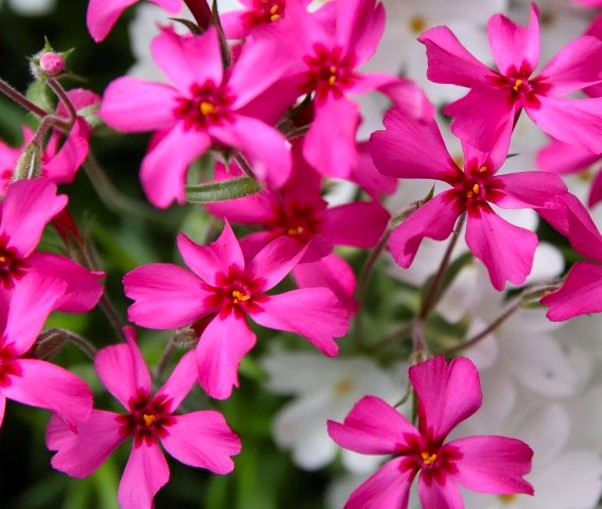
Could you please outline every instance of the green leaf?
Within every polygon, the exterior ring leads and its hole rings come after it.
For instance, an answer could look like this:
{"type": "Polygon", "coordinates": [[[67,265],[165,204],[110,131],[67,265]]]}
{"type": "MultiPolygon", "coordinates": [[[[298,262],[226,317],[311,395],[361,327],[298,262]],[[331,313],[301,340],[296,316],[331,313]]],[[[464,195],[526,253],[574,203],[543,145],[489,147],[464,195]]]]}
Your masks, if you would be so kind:
{"type": "Polygon", "coordinates": [[[46,111],[54,111],[54,97],[49,88],[44,80],[37,80],[32,83],[29,86],[26,93],[26,97],[35,104],[46,111]]]}
{"type": "Polygon", "coordinates": [[[186,193],[187,201],[191,203],[205,203],[235,199],[254,194],[260,191],[261,187],[257,181],[249,177],[240,177],[233,179],[205,184],[186,186],[186,193]]]}

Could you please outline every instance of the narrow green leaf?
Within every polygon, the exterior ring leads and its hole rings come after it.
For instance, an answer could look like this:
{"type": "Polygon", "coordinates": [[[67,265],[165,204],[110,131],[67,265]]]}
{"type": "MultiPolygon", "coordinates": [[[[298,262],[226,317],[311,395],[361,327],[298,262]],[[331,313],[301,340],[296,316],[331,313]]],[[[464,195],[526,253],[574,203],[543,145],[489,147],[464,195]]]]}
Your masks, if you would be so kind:
{"type": "Polygon", "coordinates": [[[186,186],[186,191],[187,201],[191,203],[206,203],[234,199],[257,193],[262,189],[257,181],[249,177],[240,177],[228,180],[197,185],[190,185],[186,186]]]}

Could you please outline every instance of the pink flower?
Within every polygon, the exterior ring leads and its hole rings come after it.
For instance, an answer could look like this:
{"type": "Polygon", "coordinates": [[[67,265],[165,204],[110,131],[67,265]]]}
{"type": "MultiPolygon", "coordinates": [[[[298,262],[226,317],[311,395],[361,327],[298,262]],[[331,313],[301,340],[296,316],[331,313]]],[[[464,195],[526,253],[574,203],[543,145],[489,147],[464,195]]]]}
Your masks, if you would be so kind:
{"type": "Polygon", "coordinates": [[[67,196],[57,194],[56,185],[44,178],[18,181],[10,185],[4,200],[0,205],[0,293],[11,293],[17,281],[26,274],[33,272],[54,277],[63,281],[67,284],[66,290],[57,305],[58,310],[73,312],[87,312],[95,306],[103,293],[103,288],[98,280],[105,275],[100,272],[91,272],[72,260],[60,255],[35,250],[40,241],[44,229],[49,221],[65,208],[67,201],[67,196]]]}
{"type": "MultiPolygon", "coordinates": [[[[78,116],[67,135],[56,130],[52,132],[41,158],[41,168],[43,176],[58,184],[71,183],[75,177],[76,173],[88,155],[89,149],[90,127],[82,116],[78,116]]],[[[23,131],[24,144],[16,149],[0,142],[0,192],[3,196],[10,183],[17,162],[26,146],[32,141],[34,134],[30,127],[24,126],[23,131]]],[[[94,108],[100,101],[100,97],[96,94],[84,89],[74,89],[67,92],[68,97],[77,111],[82,113],[87,109],[94,108]]],[[[70,118],[64,103],[60,102],[57,107],[55,114],[67,122],[70,118]]]]}
{"type": "Polygon", "coordinates": [[[155,329],[168,329],[187,326],[196,321],[193,326],[200,334],[196,354],[200,384],[210,396],[220,399],[229,398],[233,386],[238,386],[238,367],[242,358],[255,345],[256,337],[247,324],[247,315],[260,325],[273,329],[292,332],[305,337],[326,355],[335,356],[339,348],[333,338],[343,336],[349,327],[350,313],[327,288],[305,288],[274,295],[265,294],[283,279],[305,254],[295,240],[289,237],[278,238],[259,251],[250,261],[246,260],[231,227],[227,224],[218,240],[206,247],[197,245],[181,233],[178,238],[178,246],[184,260],[194,273],[172,264],[152,264],[138,267],[124,277],[125,294],[136,302],[129,307],[129,319],[136,324],[155,329]]]}
{"type": "Polygon", "coordinates": [[[377,90],[389,96],[395,104],[418,117],[432,113],[432,108],[421,91],[413,82],[382,73],[363,73],[357,70],[372,57],[383,34],[385,23],[385,6],[376,0],[339,0],[332,7],[335,26],[332,30],[332,22],[325,24],[323,18],[307,12],[304,6],[291,2],[287,4],[288,14],[283,23],[278,25],[282,40],[295,62],[291,71],[291,79],[299,83],[299,92],[303,94],[314,94],[314,117],[304,142],[303,155],[310,165],[323,175],[341,178],[348,178],[351,171],[358,168],[359,159],[356,143],[356,132],[360,123],[359,106],[351,97],[377,90]]]}
{"type": "Polygon", "coordinates": [[[602,98],[586,99],[562,99],[563,96],[601,82],[602,42],[592,36],[583,36],[566,45],[537,75],[533,75],[540,57],[540,39],[537,7],[533,3],[530,24],[526,28],[516,24],[501,14],[493,16],[488,23],[489,42],[498,70],[494,71],[475,59],[459,42],[452,32],[445,26],[436,27],[424,33],[418,40],[426,45],[429,64],[427,76],[430,80],[439,83],[449,83],[470,88],[470,92],[463,98],[449,105],[445,112],[453,117],[452,130],[459,137],[472,140],[473,144],[484,151],[490,149],[499,137],[509,137],[514,123],[522,110],[547,134],[567,143],[577,145],[597,153],[602,152],[602,98]]]}
{"type": "Polygon", "coordinates": [[[533,232],[512,225],[496,214],[490,204],[510,209],[522,208],[547,209],[563,206],[558,199],[568,191],[559,176],[548,172],[524,172],[496,175],[506,157],[507,140],[501,140],[488,152],[481,152],[463,141],[464,169],[460,169],[449,154],[434,119],[419,121],[392,108],[385,117],[384,123],[387,130],[374,132],[370,142],[374,163],[383,174],[403,178],[441,179],[453,188],[436,196],[422,206],[392,232],[389,247],[397,263],[405,269],[410,266],[424,237],[442,240],[450,236],[459,215],[467,213],[466,241],[472,253],[486,265],[493,287],[503,291],[506,280],[518,285],[523,283],[530,272],[538,238],[533,232]]]}
{"type": "Polygon", "coordinates": [[[560,215],[560,219],[551,223],[554,227],[569,238],[572,246],[578,253],[595,262],[581,261],[571,267],[561,288],[541,299],[541,304],[549,308],[546,316],[553,321],[562,321],[588,313],[602,312],[602,237],[592,220],[587,210],[576,197],[570,196],[565,200],[566,206],[564,217],[560,215]]]}
{"type": "Polygon", "coordinates": [[[2,424],[7,398],[27,405],[49,409],[57,414],[65,421],[64,426],[74,428],[89,418],[92,407],[92,394],[86,383],[76,376],[64,369],[51,363],[33,358],[30,353],[47,317],[57,306],[64,294],[67,286],[64,281],[34,273],[25,275],[16,285],[9,300],[0,299],[0,314],[2,334],[0,338],[0,425],[2,424]]]}
{"type": "MultiPolygon", "coordinates": [[[[202,36],[181,38],[168,28],[153,40],[151,49],[154,59],[175,86],[147,82],[125,76],[113,82],[106,90],[100,113],[103,120],[113,127],[124,132],[159,131],[142,163],[141,178],[143,186],[151,202],[158,207],[166,207],[175,199],[183,203],[186,170],[189,164],[216,144],[220,148],[226,146],[240,150],[249,160],[258,178],[276,185],[282,184],[290,172],[290,150],[284,137],[277,131],[252,115],[251,111],[260,110],[261,115],[269,116],[272,106],[267,104],[253,108],[253,101],[286,72],[286,57],[270,37],[246,42],[239,59],[228,72],[224,72],[216,30],[210,27],[202,36]]],[[[274,90],[270,98],[271,103],[277,102],[278,91],[274,90]]]]}
{"type": "Polygon", "coordinates": [[[328,420],[328,430],[332,439],[344,448],[364,454],[394,455],[394,457],[354,491],[346,504],[344,509],[406,509],[408,505],[409,489],[415,477],[419,473],[419,495],[423,509],[462,509],[463,505],[459,486],[478,492],[496,494],[533,493],[533,487],[522,478],[530,471],[533,452],[523,441],[501,436],[473,436],[446,442],[446,437],[456,426],[476,412],[483,401],[477,369],[471,361],[465,358],[456,358],[448,365],[442,355],[409,368],[409,377],[418,399],[418,429],[392,407],[377,397],[366,396],[356,404],[342,424],[328,420]]]}
{"type": "Polygon", "coordinates": [[[48,448],[57,452],[52,459],[53,467],[73,477],[87,477],[97,470],[116,447],[129,437],[133,438],[132,449],[119,486],[118,499],[122,509],[152,509],[154,496],[169,480],[169,469],[159,443],[175,458],[186,465],[204,468],[218,474],[230,473],[234,467],[231,457],[241,451],[241,440],[233,433],[220,413],[211,409],[184,414],[175,413],[195,382],[194,360],[191,353],[184,356],[164,385],[153,395],[150,374],[135,340],[133,329],[126,328],[127,343],[107,347],[98,352],[95,361],[95,370],[105,386],[128,412],[123,414],[100,410],[93,410],[89,420],[74,432],[54,417],[47,428],[46,440],[48,448]]]}
{"type": "MultiPolygon", "coordinates": [[[[96,42],[100,42],[105,39],[123,12],[129,7],[138,2],[138,0],[90,0],[87,12],[87,26],[90,34],[96,42]]],[[[182,0],[150,0],[172,14],[178,13],[182,7],[182,0]]]]}

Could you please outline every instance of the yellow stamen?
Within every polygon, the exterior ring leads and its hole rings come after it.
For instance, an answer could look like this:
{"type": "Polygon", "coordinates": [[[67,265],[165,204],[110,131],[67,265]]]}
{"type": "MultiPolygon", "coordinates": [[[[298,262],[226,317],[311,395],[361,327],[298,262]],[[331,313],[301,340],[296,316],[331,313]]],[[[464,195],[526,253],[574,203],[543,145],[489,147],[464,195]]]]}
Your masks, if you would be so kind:
{"type": "Polygon", "coordinates": [[[0,255],[0,264],[5,264],[7,262],[7,258],[3,255],[0,255]]]}
{"type": "Polygon", "coordinates": [[[281,19],[282,16],[278,14],[272,14],[270,17],[270,21],[273,22],[275,22],[281,19]]]}
{"type": "Polygon", "coordinates": [[[143,419],[146,427],[150,427],[154,425],[157,421],[157,417],[155,415],[151,414],[143,414],[143,419]]]}
{"type": "Polygon", "coordinates": [[[289,228],[287,232],[289,234],[287,235],[295,236],[300,235],[304,233],[304,227],[302,226],[298,226],[294,228],[289,228]]]}
{"type": "Polygon", "coordinates": [[[517,495],[515,494],[506,494],[504,495],[499,495],[499,497],[503,504],[509,504],[513,502],[516,499],[517,495]]]}
{"type": "Polygon", "coordinates": [[[273,5],[270,10],[269,12],[272,14],[277,14],[279,9],[279,6],[277,5],[273,5]]]}
{"type": "Polygon", "coordinates": [[[236,304],[240,302],[246,302],[250,300],[251,296],[247,294],[243,294],[242,292],[238,290],[234,290],[233,292],[232,290],[232,295],[234,303],[236,304]]]}
{"type": "Polygon", "coordinates": [[[409,27],[411,31],[415,33],[419,33],[425,30],[427,23],[426,19],[422,16],[418,15],[416,15],[409,20],[409,27]]]}
{"type": "Polygon", "coordinates": [[[478,194],[480,190],[480,188],[479,184],[475,183],[472,188],[472,192],[475,194],[478,194]]]}
{"type": "Polygon", "coordinates": [[[337,80],[336,76],[334,75],[333,75],[329,77],[328,82],[331,86],[335,84],[337,80]]]}
{"type": "Polygon", "coordinates": [[[514,84],[513,89],[516,92],[518,92],[518,90],[522,85],[524,83],[523,80],[519,79],[517,79],[514,84]]]}
{"type": "Polygon", "coordinates": [[[205,116],[211,115],[215,114],[217,110],[215,105],[213,103],[206,101],[202,101],[199,106],[199,109],[201,113],[205,116]]]}
{"type": "Polygon", "coordinates": [[[481,175],[482,174],[488,171],[488,167],[485,165],[481,167],[480,167],[478,171],[481,175]]]}
{"type": "Polygon", "coordinates": [[[335,393],[338,395],[342,395],[346,394],[350,392],[353,386],[353,382],[346,378],[345,378],[338,381],[335,386],[335,393]]]}
{"type": "Polygon", "coordinates": [[[432,454],[427,451],[423,451],[421,454],[421,457],[424,465],[431,465],[436,461],[438,457],[436,453],[432,453],[432,454]]]}

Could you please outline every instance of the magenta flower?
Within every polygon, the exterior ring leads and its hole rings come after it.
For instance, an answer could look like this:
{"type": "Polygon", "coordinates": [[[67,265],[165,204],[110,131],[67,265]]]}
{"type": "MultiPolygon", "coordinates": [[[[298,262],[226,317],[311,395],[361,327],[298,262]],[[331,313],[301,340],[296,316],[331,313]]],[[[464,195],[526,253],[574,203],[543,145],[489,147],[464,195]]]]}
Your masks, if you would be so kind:
{"type": "Polygon", "coordinates": [[[373,0],[339,0],[332,6],[335,30],[320,17],[307,12],[305,8],[297,3],[287,3],[288,15],[284,22],[279,24],[282,42],[295,60],[291,74],[299,84],[299,91],[304,94],[314,93],[314,117],[304,142],[303,154],[310,165],[323,175],[342,178],[348,178],[352,170],[358,167],[359,159],[356,143],[356,132],[360,123],[359,106],[350,97],[377,90],[389,96],[398,106],[419,117],[432,112],[432,108],[421,91],[413,82],[391,75],[379,73],[362,73],[357,70],[372,57],[383,34],[385,23],[385,11],[383,3],[373,0]]]}
{"type": "Polygon", "coordinates": [[[37,179],[18,181],[11,184],[0,207],[0,293],[8,293],[12,292],[16,282],[26,274],[33,272],[54,277],[63,280],[68,286],[57,306],[59,310],[73,312],[85,312],[91,310],[98,302],[104,290],[98,279],[105,275],[101,272],[91,272],[72,260],[58,254],[35,251],[47,223],[67,205],[67,196],[57,194],[56,185],[44,178],[37,179]]]}
{"type": "MultiPolygon", "coordinates": [[[[123,12],[129,7],[138,2],[138,0],[90,0],[87,12],[87,26],[90,34],[96,42],[100,42],[105,39],[123,12]]],[[[178,13],[182,6],[182,0],[150,0],[172,14],[178,13]]]]}
{"type": "MultiPolygon", "coordinates": [[[[210,28],[203,35],[196,37],[180,37],[168,28],[153,40],[151,48],[155,61],[174,84],[173,86],[124,77],[112,82],[106,91],[99,115],[112,127],[125,132],[160,131],[142,163],[141,178],[143,186],[151,202],[158,207],[167,207],[173,200],[184,201],[184,187],[187,166],[215,144],[238,149],[249,159],[258,178],[276,185],[282,184],[290,172],[290,150],[284,137],[277,131],[252,115],[247,114],[246,109],[261,110],[262,118],[269,115],[271,105],[252,108],[251,103],[286,72],[286,57],[270,37],[247,42],[234,66],[226,73],[223,69],[216,29],[210,28]]],[[[277,102],[278,91],[274,90],[270,102],[277,102]]]]}
{"type": "Polygon", "coordinates": [[[127,343],[107,347],[99,351],[95,360],[95,370],[105,386],[128,412],[124,414],[94,409],[89,419],[74,432],[54,417],[47,428],[46,440],[48,448],[57,452],[52,459],[53,467],[71,476],[80,478],[89,476],[100,467],[115,448],[129,437],[133,439],[131,452],[119,486],[118,499],[122,509],[152,509],[153,497],[169,480],[169,469],[159,444],[172,456],[184,464],[207,469],[218,474],[230,473],[234,467],[231,456],[237,455],[241,449],[240,439],[228,426],[223,416],[218,411],[206,410],[183,414],[176,413],[177,408],[189,392],[195,381],[194,357],[191,353],[184,356],[164,385],[153,395],[150,374],[135,340],[133,329],[125,327],[127,343]]]}
{"type": "Polygon", "coordinates": [[[193,325],[200,333],[196,354],[200,386],[211,396],[220,399],[229,398],[233,386],[238,386],[238,367],[242,358],[255,345],[256,337],[247,324],[247,315],[260,325],[273,329],[292,332],[305,337],[326,355],[335,356],[339,348],[333,338],[343,336],[349,327],[350,313],[328,288],[305,288],[274,295],[265,293],[281,281],[304,255],[304,250],[299,248],[297,242],[289,237],[276,239],[258,252],[248,263],[230,226],[228,222],[218,240],[206,247],[198,245],[181,233],[178,237],[178,247],[186,263],[194,273],[172,264],[150,264],[136,268],[124,277],[125,294],[136,302],[129,307],[128,318],[136,324],[155,329],[168,329],[193,325]]]}
{"type": "Polygon", "coordinates": [[[55,309],[65,293],[67,284],[57,279],[33,273],[25,275],[16,285],[9,300],[0,299],[0,315],[2,334],[0,338],[0,427],[3,420],[7,398],[27,405],[49,409],[59,415],[64,421],[63,426],[74,428],[89,418],[92,407],[92,393],[85,382],[65,369],[45,361],[32,358],[31,350],[49,314],[55,309]]]}
{"type": "Polygon", "coordinates": [[[557,174],[533,171],[496,175],[507,154],[507,140],[500,139],[490,152],[481,152],[463,141],[464,168],[460,169],[448,153],[434,119],[421,121],[393,109],[385,115],[384,124],[387,130],[374,132],[370,141],[374,163],[383,174],[402,178],[436,179],[447,183],[453,188],[435,196],[422,206],[393,231],[389,244],[392,255],[400,266],[406,268],[410,266],[424,237],[442,240],[450,236],[459,215],[467,213],[466,241],[471,252],[486,265],[493,286],[498,290],[503,290],[506,281],[519,285],[523,283],[531,270],[534,253],[538,240],[535,233],[513,225],[501,218],[492,208],[491,204],[510,209],[532,208],[538,211],[560,207],[559,197],[567,193],[567,188],[557,174]]]}
{"type": "Polygon", "coordinates": [[[494,71],[475,59],[459,42],[449,28],[440,26],[427,31],[418,40],[426,45],[429,64],[427,76],[432,82],[449,83],[470,88],[470,92],[463,98],[450,104],[444,111],[453,117],[452,130],[459,137],[469,140],[481,150],[489,150],[499,137],[509,137],[514,123],[522,110],[544,131],[553,137],[570,144],[578,145],[597,153],[602,152],[602,98],[584,99],[562,99],[563,96],[602,82],[600,71],[602,64],[602,42],[592,36],[583,36],[565,46],[538,74],[534,75],[540,57],[540,39],[537,7],[533,3],[530,24],[526,28],[516,24],[501,14],[493,16],[488,23],[489,42],[498,70],[494,71]]]}
{"type": "Polygon", "coordinates": [[[460,509],[464,507],[459,487],[490,494],[533,494],[533,487],[522,478],[531,470],[532,450],[523,441],[501,436],[473,436],[444,442],[453,428],[476,412],[483,401],[477,369],[468,358],[456,358],[448,365],[442,355],[410,367],[409,378],[418,399],[418,429],[392,407],[377,397],[367,395],[355,405],[342,424],[328,420],[328,431],[332,439],[342,447],[363,454],[393,455],[394,457],[354,491],[345,505],[345,509],[379,509],[386,508],[407,509],[410,486],[419,473],[419,495],[423,509],[460,509]]]}

